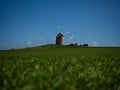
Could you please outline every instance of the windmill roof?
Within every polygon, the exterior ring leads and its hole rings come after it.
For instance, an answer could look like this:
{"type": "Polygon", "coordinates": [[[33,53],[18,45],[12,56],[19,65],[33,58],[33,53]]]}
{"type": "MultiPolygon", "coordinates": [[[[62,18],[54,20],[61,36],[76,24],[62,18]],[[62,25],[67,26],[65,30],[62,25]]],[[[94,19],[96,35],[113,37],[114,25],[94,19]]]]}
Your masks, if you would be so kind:
{"type": "Polygon", "coordinates": [[[63,36],[63,37],[65,36],[61,33],[58,33],[57,37],[59,37],[63,36]]]}

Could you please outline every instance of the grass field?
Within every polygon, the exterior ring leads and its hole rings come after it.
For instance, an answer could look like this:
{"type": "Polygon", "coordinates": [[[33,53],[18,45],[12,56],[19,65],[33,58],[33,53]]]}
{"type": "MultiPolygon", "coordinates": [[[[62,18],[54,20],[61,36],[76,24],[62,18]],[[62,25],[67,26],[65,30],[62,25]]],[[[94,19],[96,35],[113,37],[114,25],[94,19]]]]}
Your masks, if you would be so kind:
{"type": "Polygon", "coordinates": [[[71,47],[43,46],[41,47],[31,48],[15,50],[8,50],[0,51],[0,90],[120,90],[120,48],[110,47],[95,47],[97,48],[89,47],[71,47]]]}

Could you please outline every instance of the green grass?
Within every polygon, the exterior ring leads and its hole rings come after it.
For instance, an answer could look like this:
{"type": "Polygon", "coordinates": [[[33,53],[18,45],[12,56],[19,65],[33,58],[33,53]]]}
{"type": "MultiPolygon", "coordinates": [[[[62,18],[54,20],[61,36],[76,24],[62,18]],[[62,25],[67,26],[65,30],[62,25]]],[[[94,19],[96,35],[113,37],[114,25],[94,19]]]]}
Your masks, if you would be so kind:
{"type": "Polygon", "coordinates": [[[29,48],[28,49],[10,50],[0,51],[0,90],[98,90],[96,89],[103,90],[120,90],[120,48],[109,47],[95,47],[97,48],[90,47],[86,48],[82,47],[69,47],[63,46],[65,47],[55,46],[41,46],[43,47],[29,48]]]}

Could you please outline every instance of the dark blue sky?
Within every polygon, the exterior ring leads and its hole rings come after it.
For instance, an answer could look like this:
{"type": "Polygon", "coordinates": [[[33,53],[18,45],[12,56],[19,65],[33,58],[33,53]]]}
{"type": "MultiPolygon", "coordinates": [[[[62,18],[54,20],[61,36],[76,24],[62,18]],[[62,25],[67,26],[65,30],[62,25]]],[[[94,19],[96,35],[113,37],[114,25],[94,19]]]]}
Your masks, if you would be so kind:
{"type": "Polygon", "coordinates": [[[68,44],[72,42],[77,42],[83,44],[83,43],[87,43],[91,46],[120,46],[120,38],[119,40],[120,34],[120,0],[0,0],[0,49],[20,48],[46,44],[53,43],[55,43],[55,38],[56,34],[60,31],[65,34],[65,43],[68,44]]]}

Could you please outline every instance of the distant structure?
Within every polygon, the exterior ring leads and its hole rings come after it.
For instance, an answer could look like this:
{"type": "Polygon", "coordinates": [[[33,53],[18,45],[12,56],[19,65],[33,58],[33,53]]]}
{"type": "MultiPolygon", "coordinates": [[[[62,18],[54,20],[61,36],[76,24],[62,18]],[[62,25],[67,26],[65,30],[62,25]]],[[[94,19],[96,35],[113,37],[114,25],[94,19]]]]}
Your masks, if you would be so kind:
{"type": "Polygon", "coordinates": [[[83,47],[88,47],[88,44],[83,44],[83,47]]]}
{"type": "MultiPolygon", "coordinates": [[[[64,35],[62,33],[58,33],[56,37],[56,45],[64,45],[64,35]]],[[[66,46],[77,46],[84,47],[88,47],[88,44],[85,44],[81,45],[83,44],[78,45],[78,43],[71,43],[68,45],[66,46]]]]}
{"type": "Polygon", "coordinates": [[[64,45],[64,35],[62,33],[58,33],[56,37],[56,45],[64,45]]]}
{"type": "Polygon", "coordinates": [[[78,46],[78,43],[72,43],[67,46],[78,46]]]}

